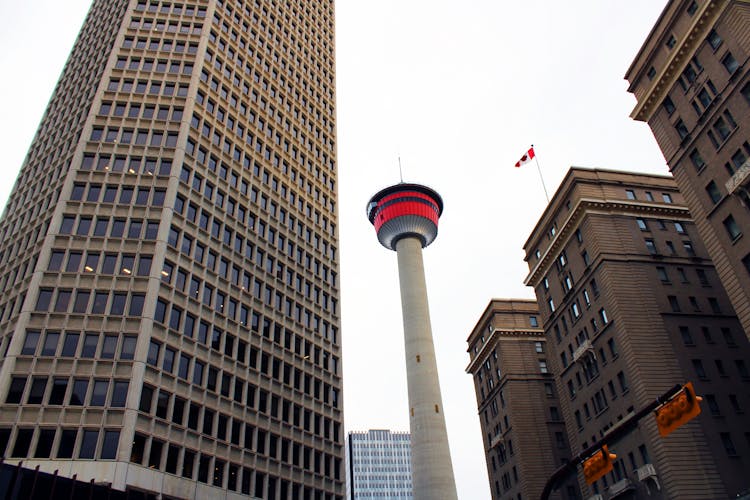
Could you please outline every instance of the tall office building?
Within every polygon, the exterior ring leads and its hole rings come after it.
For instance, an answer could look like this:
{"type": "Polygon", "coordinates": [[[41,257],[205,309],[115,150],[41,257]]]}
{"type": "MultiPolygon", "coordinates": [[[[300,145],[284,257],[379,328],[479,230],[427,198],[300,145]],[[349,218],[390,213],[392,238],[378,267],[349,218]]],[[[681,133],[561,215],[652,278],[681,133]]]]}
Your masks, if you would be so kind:
{"type": "MultiPolygon", "coordinates": [[[[549,366],[547,345],[536,301],[520,299],[492,299],[488,305],[468,338],[470,361],[466,371],[473,376],[492,496],[493,500],[540,497],[546,481],[571,455],[553,376],[549,366]]],[[[572,500],[581,498],[575,478],[571,478],[550,498],[572,500]]]]}
{"type": "Polygon", "coordinates": [[[346,449],[347,483],[347,500],[376,500],[380,499],[399,500],[409,500],[413,499],[411,468],[411,441],[409,432],[393,432],[389,430],[370,430],[366,432],[349,432],[347,436],[346,449]]]}
{"type": "Polygon", "coordinates": [[[649,124],[692,214],[698,230],[746,333],[750,338],[750,238],[741,236],[750,228],[750,72],[750,3],[742,0],[670,0],[625,75],[638,102],[630,117],[649,124]]]}
{"type": "Polygon", "coordinates": [[[736,317],[680,192],[671,176],[571,168],[524,246],[530,271],[525,283],[535,289],[547,340],[548,362],[556,377],[562,411],[573,453],[577,453],[596,442],[619,422],[677,384],[692,381],[703,399],[701,416],[664,438],[659,436],[654,417],[641,420],[637,428],[609,447],[617,456],[613,471],[590,486],[579,479],[584,496],[643,498],[731,498],[750,486],[746,471],[750,469],[750,429],[745,413],[749,407],[750,345],[736,317]]]}
{"type": "Polygon", "coordinates": [[[337,238],[333,1],[251,0],[95,0],[48,106],[0,222],[0,327],[2,356],[0,370],[0,451],[9,460],[82,480],[111,483],[115,488],[147,491],[165,498],[231,498],[241,495],[269,499],[342,499],[344,488],[337,238]]]}

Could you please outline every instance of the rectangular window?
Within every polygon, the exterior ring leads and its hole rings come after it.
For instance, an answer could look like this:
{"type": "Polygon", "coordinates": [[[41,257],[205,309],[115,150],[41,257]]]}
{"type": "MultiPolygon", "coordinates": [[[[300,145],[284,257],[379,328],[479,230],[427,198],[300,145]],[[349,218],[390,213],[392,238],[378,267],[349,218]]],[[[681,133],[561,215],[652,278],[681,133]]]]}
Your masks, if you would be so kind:
{"type": "Polygon", "coordinates": [[[705,167],[705,162],[697,149],[693,149],[689,156],[690,159],[697,172],[700,171],[705,167]]]}
{"type": "Polygon", "coordinates": [[[685,139],[689,134],[689,131],[682,119],[678,119],[678,120],[675,124],[675,129],[677,132],[681,140],[685,139]]]}
{"type": "Polygon", "coordinates": [[[719,189],[713,180],[708,183],[705,189],[707,193],[713,204],[717,203],[722,199],[722,195],[719,189]]]}
{"type": "Polygon", "coordinates": [[[731,53],[732,52],[727,52],[725,56],[723,57],[721,61],[727,72],[731,75],[735,73],[739,67],[739,63],[736,59],[731,53]]]}
{"type": "Polygon", "coordinates": [[[723,220],[723,224],[729,236],[732,241],[737,240],[742,234],[739,226],[731,214],[723,220]]]}

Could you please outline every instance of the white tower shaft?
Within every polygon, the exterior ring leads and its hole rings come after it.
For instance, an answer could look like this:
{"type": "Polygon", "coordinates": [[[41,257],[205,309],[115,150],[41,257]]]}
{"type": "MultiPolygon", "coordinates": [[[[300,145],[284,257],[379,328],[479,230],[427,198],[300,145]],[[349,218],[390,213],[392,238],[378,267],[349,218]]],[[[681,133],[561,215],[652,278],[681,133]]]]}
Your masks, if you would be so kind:
{"type": "Polygon", "coordinates": [[[412,448],[412,474],[414,500],[457,500],[457,495],[443,410],[429,312],[422,252],[422,242],[416,237],[405,237],[396,242],[405,342],[405,349],[412,448]]]}

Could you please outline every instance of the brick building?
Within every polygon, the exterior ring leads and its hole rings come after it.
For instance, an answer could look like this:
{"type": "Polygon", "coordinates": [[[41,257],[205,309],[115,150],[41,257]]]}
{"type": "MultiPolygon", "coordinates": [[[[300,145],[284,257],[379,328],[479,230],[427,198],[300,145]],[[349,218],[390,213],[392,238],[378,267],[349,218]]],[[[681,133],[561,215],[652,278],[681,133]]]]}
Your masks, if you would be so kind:
{"type": "Polygon", "coordinates": [[[659,437],[654,419],[643,419],[638,429],[610,447],[618,457],[613,471],[590,487],[580,479],[584,497],[599,495],[608,498],[728,498],[749,487],[746,471],[750,469],[750,426],[744,412],[750,407],[750,347],[683,199],[672,177],[600,170],[571,168],[524,246],[530,271],[525,283],[534,288],[547,341],[547,363],[556,378],[567,435],[574,454],[598,440],[617,423],[676,384],[693,381],[699,394],[705,398],[702,415],[665,438],[659,437]]]}

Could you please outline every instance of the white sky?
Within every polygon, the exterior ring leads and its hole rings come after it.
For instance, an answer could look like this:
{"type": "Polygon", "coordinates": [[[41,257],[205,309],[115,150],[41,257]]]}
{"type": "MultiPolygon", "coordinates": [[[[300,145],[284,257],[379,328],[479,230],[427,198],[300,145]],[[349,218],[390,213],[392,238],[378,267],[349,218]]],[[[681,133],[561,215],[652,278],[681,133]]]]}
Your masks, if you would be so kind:
{"type": "MultiPolygon", "coordinates": [[[[547,0],[502,1],[494,0],[336,0],[341,299],[346,430],[381,428],[409,430],[400,304],[395,254],[380,247],[365,215],[365,204],[377,190],[399,181],[398,155],[402,161],[405,181],[428,184],[441,194],[446,204],[437,241],[424,252],[433,327],[453,461],[460,499],[490,498],[472,379],[464,371],[468,361],[465,339],[492,297],[534,297],[522,283],[527,271],[521,248],[546,204],[534,162],[518,170],[512,167],[533,142],[550,195],[571,165],[667,173],[665,162],[647,126],[628,117],[635,103],[622,78],[667,0],[573,0],[566,2],[547,0]]],[[[89,4],[90,0],[0,0],[0,18],[7,20],[0,34],[0,149],[3,153],[0,206],[4,204],[89,4]]]]}

